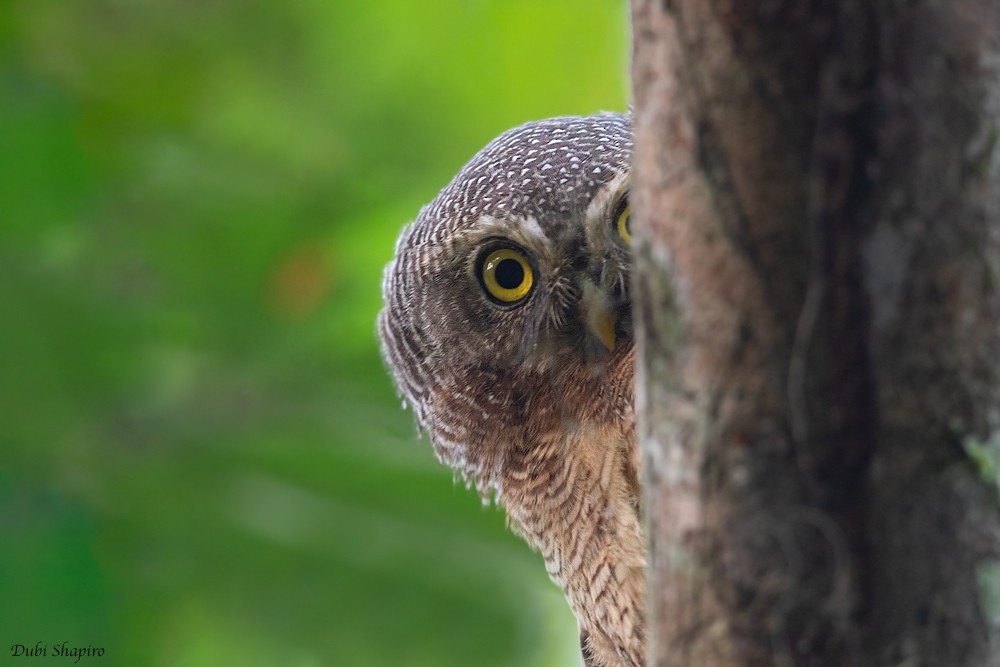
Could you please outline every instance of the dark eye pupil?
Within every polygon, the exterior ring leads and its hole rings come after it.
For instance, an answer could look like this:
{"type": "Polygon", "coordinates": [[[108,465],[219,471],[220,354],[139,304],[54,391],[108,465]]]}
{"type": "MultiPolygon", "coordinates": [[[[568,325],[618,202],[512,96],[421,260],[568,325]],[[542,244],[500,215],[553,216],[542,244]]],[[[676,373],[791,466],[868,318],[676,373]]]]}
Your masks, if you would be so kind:
{"type": "Polygon", "coordinates": [[[495,279],[498,285],[505,289],[514,289],[520,286],[524,279],[524,270],[520,263],[512,259],[503,259],[497,265],[495,269],[495,279]]]}

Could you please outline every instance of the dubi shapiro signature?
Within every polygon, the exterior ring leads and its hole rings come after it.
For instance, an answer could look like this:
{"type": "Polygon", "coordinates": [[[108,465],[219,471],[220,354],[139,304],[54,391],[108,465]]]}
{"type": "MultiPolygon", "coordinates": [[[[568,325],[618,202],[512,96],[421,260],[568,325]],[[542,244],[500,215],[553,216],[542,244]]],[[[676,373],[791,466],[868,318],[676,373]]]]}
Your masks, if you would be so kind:
{"type": "Polygon", "coordinates": [[[89,644],[85,647],[79,646],[71,646],[67,640],[53,645],[50,652],[49,644],[38,641],[34,646],[17,643],[11,645],[10,652],[12,657],[45,657],[50,656],[71,658],[75,664],[85,657],[103,657],[106,650],[102,647],[95,647],[89,644]]]}

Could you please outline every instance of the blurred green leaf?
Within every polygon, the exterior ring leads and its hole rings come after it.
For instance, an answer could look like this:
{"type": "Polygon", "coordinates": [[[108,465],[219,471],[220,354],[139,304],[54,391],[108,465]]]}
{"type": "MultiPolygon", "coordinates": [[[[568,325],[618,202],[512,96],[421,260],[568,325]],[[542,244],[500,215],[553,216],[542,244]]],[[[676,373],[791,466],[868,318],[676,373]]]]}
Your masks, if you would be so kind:
{"type": "Polygon", "coordinates": [[[452,480],[402,410],[379,359],[374,332],[382,272],[399,230],[486,141],[507,128],[533,118],[625,108],[627,8],[617,1],[495,0],[359,3],[300,0],[284,3],[160,0],[11,0],[0,9],[0,435],[0,641],[49,645],[50,661],[54,644],[104,647],[101,665],[578,665],[574,620],[537,557],[506,531],[501,513],[452,480]]]}

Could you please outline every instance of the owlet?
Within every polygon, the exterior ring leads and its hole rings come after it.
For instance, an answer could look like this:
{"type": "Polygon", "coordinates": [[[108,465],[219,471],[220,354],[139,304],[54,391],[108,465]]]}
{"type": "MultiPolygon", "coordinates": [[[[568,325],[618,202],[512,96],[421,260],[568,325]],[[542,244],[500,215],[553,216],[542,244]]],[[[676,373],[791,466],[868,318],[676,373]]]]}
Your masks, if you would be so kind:
{"type": "Polygon", "coordinates": [[[527,124],[501,134],[475,156],[401,234],[383,282],[384,306],[377,321],[382,351],[398,387],[432,441],[438,458],[505,508],[510,526],[544,557],[549,577],[562,588],[579,624],[585,664],[595,667],[641,667],[644,663],[644,541],[640,521],[634,405],[634,353],[629,291],[630,249],[629,173],[632,142],[628,115],[605,113],[587,117],[561,117],[527,124]]]}

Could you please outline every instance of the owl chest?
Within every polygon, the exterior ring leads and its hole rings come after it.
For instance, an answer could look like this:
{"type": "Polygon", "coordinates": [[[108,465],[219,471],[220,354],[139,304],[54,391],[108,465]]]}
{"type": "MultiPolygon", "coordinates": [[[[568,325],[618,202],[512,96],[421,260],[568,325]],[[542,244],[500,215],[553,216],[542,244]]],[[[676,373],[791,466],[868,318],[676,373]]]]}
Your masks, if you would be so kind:
{"type": "Polygon", "coordinates": [[[523,451],[514,451],[505,466],[502,489],[502,500],[512,525],[545,560],[549,576],[563,588],[582,570],[589,568],[602,552],[624,531],[634,538],[638,530],[637,504],[632,491],[635,472],[630,462],[634,439],[611,428],[595,428],[543,437],[523,451]]]}

